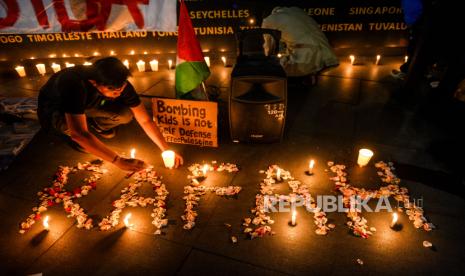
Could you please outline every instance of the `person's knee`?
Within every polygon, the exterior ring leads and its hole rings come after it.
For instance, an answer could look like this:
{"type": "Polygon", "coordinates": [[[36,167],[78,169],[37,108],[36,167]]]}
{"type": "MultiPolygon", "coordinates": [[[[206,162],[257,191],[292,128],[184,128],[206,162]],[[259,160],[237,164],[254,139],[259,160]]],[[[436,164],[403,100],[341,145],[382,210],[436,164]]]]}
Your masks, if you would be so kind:
{"type": "Polygon", "coordinates": [[[125,108],[121,110],[118,115],[117,118],[118,123],[122,124],[126,124],[132,121],[133,117],[133,114],[129,108],[125,108]]]}

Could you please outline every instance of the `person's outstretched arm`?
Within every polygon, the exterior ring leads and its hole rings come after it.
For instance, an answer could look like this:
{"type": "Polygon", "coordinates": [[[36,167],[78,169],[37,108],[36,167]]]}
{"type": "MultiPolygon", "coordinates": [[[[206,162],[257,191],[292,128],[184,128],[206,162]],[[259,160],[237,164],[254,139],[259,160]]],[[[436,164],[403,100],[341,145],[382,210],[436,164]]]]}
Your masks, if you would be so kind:
{"type": "MultiPolygon", "coordinates": [[[[135,118],[140,125],[144,131],[149,137],[158,147],[162,151],[168,150],[169,148],[164,138],[155,122],[151,118],[142,102],[137,106],[131,108],[135,118]]],[[[175,168],[183,164],[183,159],[180,155],[176,154],[175,161],[175,168]]]]}
{"type": "Polygon", "coordinates": [[[81,146],[88,152],[97,156],[104,160],[112,163],[121,169],[129,171],[139,171],[145,167],[145,163],[141,160],[124,158],[120,156],[109,148],[90,132],[88,130],[86,116],[83,114],[73,114],[65,113],[66,122],[70,131],[71,139],[76,142],[81,146]]]}

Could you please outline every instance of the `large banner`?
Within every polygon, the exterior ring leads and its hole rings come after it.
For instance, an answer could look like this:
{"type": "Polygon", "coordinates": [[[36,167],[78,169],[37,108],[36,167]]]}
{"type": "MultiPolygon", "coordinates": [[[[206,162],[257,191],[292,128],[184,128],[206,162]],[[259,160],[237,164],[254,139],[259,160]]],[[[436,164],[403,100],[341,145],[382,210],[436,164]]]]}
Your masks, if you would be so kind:
{"type": "MultiPolygon", "coordinates": [[[[235,36],[239,30],[259,27],[262,19],[276,6],[297,6],[302,8],[317,22],[338,55],[399,55],[404,53],[403,49],[407,44],[407,27],[403,20],[403,14],[399,0],[353,0],[349,1],[335,0],[220,0],[185,0],[197,36],[203,49],[214,63],[224,56],[230,61],[235,60],[237,40],[235,36]]],[[[149,22],[159,14],[163,13],[162,20],[177,20],[174,10],[177,0],[143,0],[149,4],[142,4],[140,0],[87,0],[88,6],[92,3],[111,2],[111,14],[115,14],[118,9],[122,18],[124,13],[130,18],[132,26],[137,26],[130,8],[134,2],[143,16],[144,29],[120,31],[111,31],[107,30],[98,32],[90,31],[83,31],[68,33],[3,33],[7,29],[0,29],[0,68],[3,61],[7,62],[10,70],[20,62],[35,58],[58,58],[52,62],[67,62],[82,63],[82,60],[70,60],[69,57],[91,58],[97,53],[102,56],[113,54],[134,64],[142,58],[146,63],[155,58],[165,65],[169,59],[176,59],[177,31],[168,32],[150,29],[149,22]],[[155,13],[144,11],[148,6],[157,6],[155,13]],[[129,3],[123,5],[114,3],[129,3]],[[163,12],[166,8],[170,12],[163,12]]],[[[0,0],[0,22],[6,19],[4,3],[27,2],[31,21],[39,22],[32,3],[55,3],[51,0],[0,0]]],[[[82,0],[59,0],[66,6],[82,0]]],[[[66,9],[68,17],[77,13],[77,8],[66,9]]],[[[110,15],[107,21],[122,24],[120,20],[110,15]]],[[[89,9],[87,17],[75,17],[81,20],[94,18],[89,9]]],[[[48,10],[46,18],[51,22],[52,17],[48,10]]],[[[55,13],[55,7],[50,12],[55,13]]]]}
{"type": "Polygon", "coordinates": [[[176,30],[176,0],[62,0],[0,0],[0,33],[41,33],[107,31],[151,30],[172,32],[176,30]]]}

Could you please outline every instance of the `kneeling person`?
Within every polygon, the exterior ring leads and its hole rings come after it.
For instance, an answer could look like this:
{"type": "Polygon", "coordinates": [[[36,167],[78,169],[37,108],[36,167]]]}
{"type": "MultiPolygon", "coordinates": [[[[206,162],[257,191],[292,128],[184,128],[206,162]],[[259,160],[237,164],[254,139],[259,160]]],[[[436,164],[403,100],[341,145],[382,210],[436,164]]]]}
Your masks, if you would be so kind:
{"type": "MultiPolygon", "coordinates": [[[[114,164],[123,170],[136,171],[146,167],[142,160],[122,158],[108,147],[89,131],[89,126],[103,138],[111,138],[115,136],[117,125],[129,123],[134,116],[144,131],[158,147],[162,151],[167,150],[168,146],[158,128],[149,115],[134,88],[127,80],[130,72],[121,61],[113,57],[99,59],[92,66],[78,66],[64,69],[54,74],[40,90],[38,105],[38,115],[43,129],[56,131],[69,137],[86,151],[114,164]]],[[[183,164],[182,156],[176,155],[175,168],[183,164]]]]}

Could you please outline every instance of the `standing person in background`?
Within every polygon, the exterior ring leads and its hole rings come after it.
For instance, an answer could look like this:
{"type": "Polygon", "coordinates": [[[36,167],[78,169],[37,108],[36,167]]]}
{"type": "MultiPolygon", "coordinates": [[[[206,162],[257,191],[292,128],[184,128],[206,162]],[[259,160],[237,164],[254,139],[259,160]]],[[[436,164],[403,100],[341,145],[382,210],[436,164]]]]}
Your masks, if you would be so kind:
{"type": "Polygon", "coordinates": [[[392,70],[391,74],[394,78],[404,80],[408,72],[411,62],[414,57],[415,50],[418,44],[420,38],[419,37],[423,31],[422,29],[423,25],[423,5],[422,0],[402,0],[401,3],[402,8],[404,17],[404,21],[408,28],[408,43],[406,53],[406,55],[408,58],[406,62],[400,66],[399,70],[396,69],[392,70]]]}

